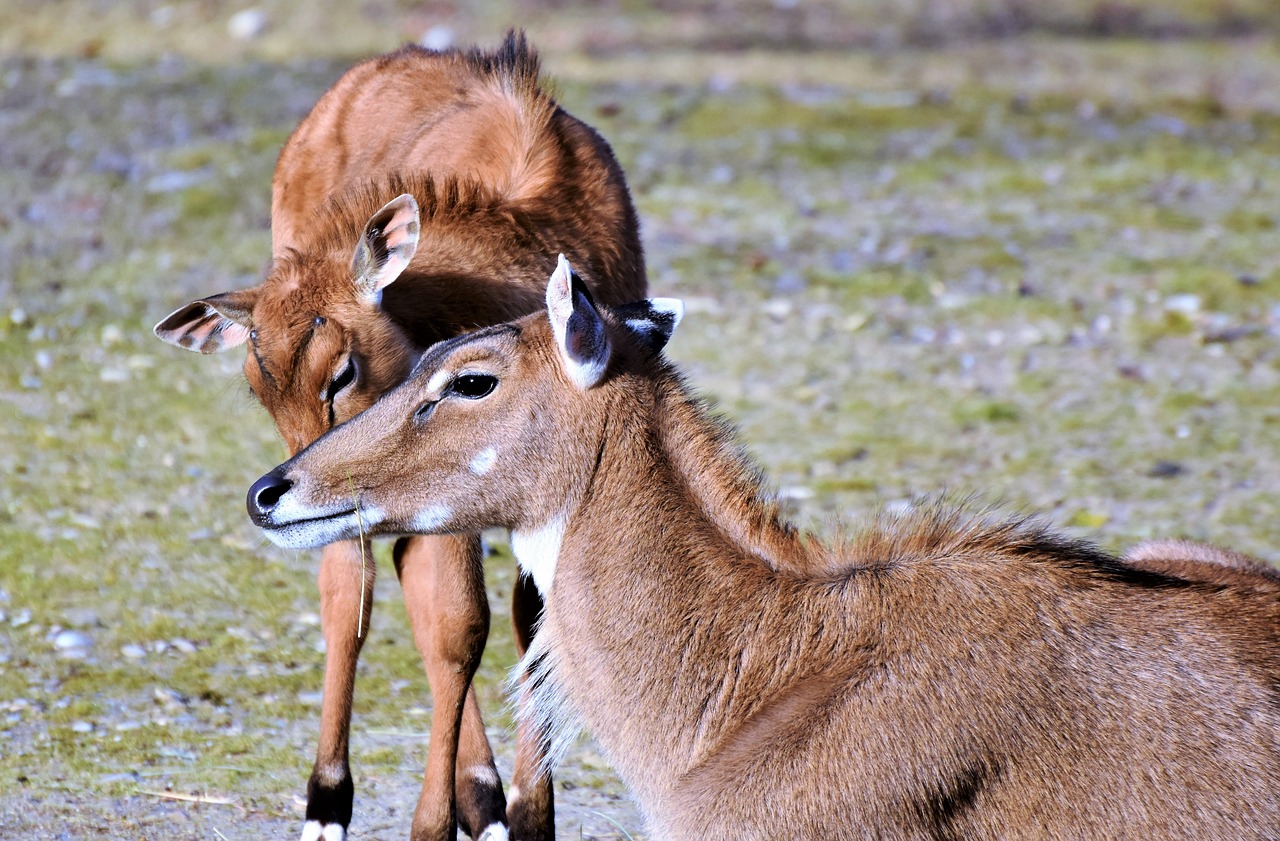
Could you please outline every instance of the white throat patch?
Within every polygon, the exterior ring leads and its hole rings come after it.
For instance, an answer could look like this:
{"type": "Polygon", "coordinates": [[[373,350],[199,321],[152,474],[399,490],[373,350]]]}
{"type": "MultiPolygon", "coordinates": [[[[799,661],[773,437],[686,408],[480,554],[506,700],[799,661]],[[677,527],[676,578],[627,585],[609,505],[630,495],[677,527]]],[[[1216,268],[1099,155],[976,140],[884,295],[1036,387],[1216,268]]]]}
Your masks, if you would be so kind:
{"type": "Polygon", "coordinates": [[[412,532],[418,534],[430,534],[435,533],[450,520],[452,513],[449,507],[441,505],[432,505],[416,513],[409,525],[412,532]]]}
{"type": "Polygon", "coordinates": [[[566,514],[557,514],[541,527],[527,530],[513,530],[511,534],[511,548],[521,570],[532,577],[539,591],[545,599],[550,592],[560,551],[567,518],[566,514]]]}

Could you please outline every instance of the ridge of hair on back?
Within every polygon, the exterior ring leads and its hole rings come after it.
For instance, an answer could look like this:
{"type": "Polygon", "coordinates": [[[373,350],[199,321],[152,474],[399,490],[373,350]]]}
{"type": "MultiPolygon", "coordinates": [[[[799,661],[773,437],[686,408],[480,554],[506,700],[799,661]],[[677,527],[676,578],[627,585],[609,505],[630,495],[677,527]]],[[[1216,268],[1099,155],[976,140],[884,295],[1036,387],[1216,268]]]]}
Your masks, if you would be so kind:
{"type": "Polygon", "coordinates": [[[306,250],[319,253],[346,253],[356,245],[352,233],[363,231],[369,219],[394,197],[403,194],[413,195],[419,206],[419,215],[424,221],[447,215],[465,216],[481,213],[518,212],[518,208],[485,184],[474,179],[455,177],[437,178],[428,173],[397,174],[361,182],[330,196],[313,210],[310,236],[306,250]]]}
{"type": "Polygon", "coordinates": [[[498,47],[491,50],[473,46],[465,55],[466,61],[479,72],[497,80],[506,88],[514,92],[526,93],[539,90],[540,55],[528,42],[525,32],[521,29],[510,29],[498,47]]]}

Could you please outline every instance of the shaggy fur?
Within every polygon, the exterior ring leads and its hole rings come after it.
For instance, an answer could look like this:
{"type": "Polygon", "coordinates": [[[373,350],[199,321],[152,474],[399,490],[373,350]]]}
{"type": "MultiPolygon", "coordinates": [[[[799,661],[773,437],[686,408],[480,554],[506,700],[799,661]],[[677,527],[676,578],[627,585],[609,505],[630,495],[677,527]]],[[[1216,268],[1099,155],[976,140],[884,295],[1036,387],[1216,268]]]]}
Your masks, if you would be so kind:
{"type": "Polygon", "coordinates": [[[531,674],[519,701],[520,716],[542,732],[552,757],[579,724],[590,730],[646,814],[649,837],[658,839],[895,838],[1274,838],[1280,809],[1280,593],[1271,574],[1182,549],[1168,570],[1147,549],[1121,560],[1025,518],[980,517],[937,504],[876,522],[849,540],[830,545],[800,535],[778,518],[756,472],[629,320],[576,299],[568,318],[558,308],[439,346],[404,386],[260,480],[270,504],[249,503],[254,519],[283,545],[300,545],[308,533],[349,534],[355,523],[340,490],[351,480],[378,518],[373,530],[394,533],[448,502],[448,512],[432,522],[441,530],[494,526],[533,531],[566,516],[546,596],[545,618],[523,667],[531,674]],[[574,329],[596,331],[602,322],[610,345],[609,369],[585,390],[566,367],[574,329]],[[456,394],[450,384],[463,375],[492,377],[494,386],[482,399],[456,394]],[[466,467],[478,447],[502,454],[481,478],[466,467]]]}

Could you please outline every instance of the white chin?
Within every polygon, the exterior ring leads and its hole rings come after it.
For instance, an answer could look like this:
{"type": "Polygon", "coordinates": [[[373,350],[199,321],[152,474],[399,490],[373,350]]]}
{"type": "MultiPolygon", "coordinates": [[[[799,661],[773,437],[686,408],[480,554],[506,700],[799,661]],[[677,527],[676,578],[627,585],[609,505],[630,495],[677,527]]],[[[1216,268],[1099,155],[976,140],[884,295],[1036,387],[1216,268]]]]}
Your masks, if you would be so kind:
{"type": "MultiPolygon", "coordinates": [[[[357,538],[361,531],[360,523],[354,514],[331,519],[306,521],[282,526],[277,528],[264,528],[265,535],[278,546],[289,549],[302,549],[319,548],[338,541],[357,538]]],[[[366,521],[365,528],[371,524],[366,521]]]]}

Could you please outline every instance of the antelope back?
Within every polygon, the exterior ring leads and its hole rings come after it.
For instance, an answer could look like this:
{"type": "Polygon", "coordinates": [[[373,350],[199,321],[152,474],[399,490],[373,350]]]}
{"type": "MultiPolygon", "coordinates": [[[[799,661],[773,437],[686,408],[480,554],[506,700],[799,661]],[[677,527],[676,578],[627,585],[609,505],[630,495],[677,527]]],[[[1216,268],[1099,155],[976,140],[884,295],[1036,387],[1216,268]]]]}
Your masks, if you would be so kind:
{"type": "Polygon", "coordinates": [[[601,301],[621,302],[642,297],[646,285],[637,221],[622,174],[606,142],[590,128],[563,111],[539,85],[537,56],[521,35],[512,34],[495,52],[432,52],[412,46],[356,66],[323,96],[285,144],[273,180],[273,260],[266,280],[257,287],[202,298],[181,308],[156,325],[159,338],[205,354],[248,344],[244,371],[253,392],[268,410],[293,453],[404,379],[422,348],[458,332],[518,317],[537,308],[557,251],[571,255],[601,301]]]}

